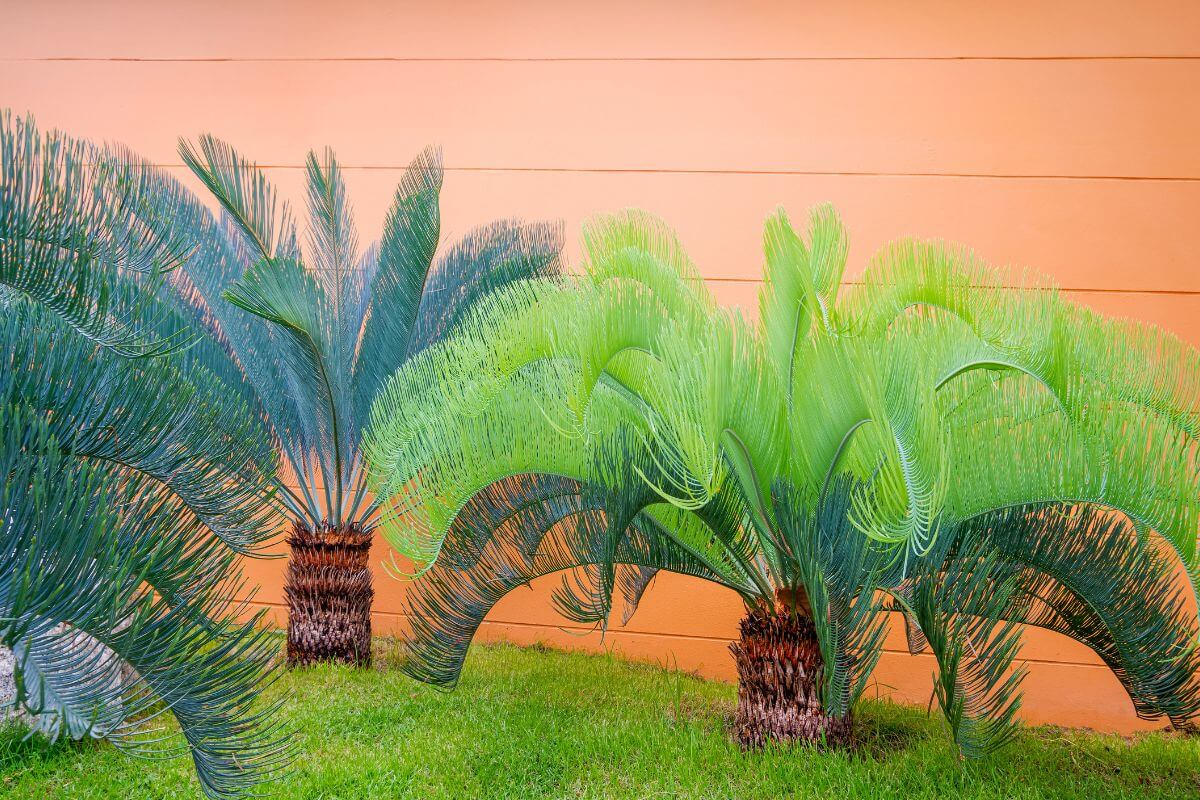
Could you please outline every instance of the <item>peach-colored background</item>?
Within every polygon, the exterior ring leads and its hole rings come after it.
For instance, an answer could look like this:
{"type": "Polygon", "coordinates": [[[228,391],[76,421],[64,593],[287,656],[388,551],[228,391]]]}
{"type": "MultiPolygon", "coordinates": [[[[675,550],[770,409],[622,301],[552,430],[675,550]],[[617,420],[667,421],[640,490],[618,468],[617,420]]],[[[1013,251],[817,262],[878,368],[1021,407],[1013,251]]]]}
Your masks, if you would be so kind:
{"type": "MultiPolygon", "coordinates": [[[[427,142],[445,148],[444,232],[450,237],[497,216],[564,218],[572,234],[587,215],[630,205],[650,209],[674,225],[720,299],[754,312],[760,265],[761,221],[779,203],[797,215],[825,199],[839,206],[852,233],[850,279],[883,241],[909,234],[964,241],[994,262],[1027,266],[1051,275],[1076,299],[1106,312],[1161,324],[1200,344],[1200,91],[1200,4],[1185,0],[1126,3],[1085,0],[806,2],[336,2],[1,2],[0,104],[80,135],[123,142],[187,180],[175,150],[176,138],[211,130],[259,161],[292,202],[302,202],[300,165],[308,147],[333,145],[344,161],[364,240],[376,236],[401,167],[427,142]]],[[[554,617],[544,585],[514,593],[495,610],[482,634],[575,647],[604,647],[715,676],[732,677],[726,648],[741,610],[732,594],[668,575],[660,579],[632,623],[601,640],[554,617]]],[[[1027,719],[1126,731],[1140,727],[1116,681],[1085,648],[1035,631],[1028,636],[1027,719]]],[[[929,699],[931,659],[907,656],[895,631],[872,690],[923,704],[929,699]]],[[[377,577],[376,629],[400,631],[403,585],[381,574],[377,577]]],[[[282,562],[252,564],[260,600],[280,614],[282,562]]]]}

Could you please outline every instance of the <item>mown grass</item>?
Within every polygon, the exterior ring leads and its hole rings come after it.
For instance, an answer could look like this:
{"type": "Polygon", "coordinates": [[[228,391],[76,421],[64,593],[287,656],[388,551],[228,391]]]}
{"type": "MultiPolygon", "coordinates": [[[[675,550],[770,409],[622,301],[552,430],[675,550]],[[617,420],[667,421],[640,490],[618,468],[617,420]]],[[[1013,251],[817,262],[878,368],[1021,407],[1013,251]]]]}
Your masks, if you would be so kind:
{"type": "MultiPolygon", "coordinates": [[[[854,753],[819,753],[799,748],[742,753],[725,735],[734,700],[733,687],[608,657],[494,646],[473,648],[460,688],[447,694],[413,682],[395,670],[358,671],[329,667],[290,673],[275,690],[292,693],[283,710],[298,737],[299,757],[286,780],[264,788],[269,798],[653,798],[1045,798],[1195,798],[1200,796],[1200,739],[1154,733],[1130,739],[1043,728],[1024,731],[1013,745],[986,759],[966,763],[957,758],[938,715],[881,702],[866,702],[858,715],[863,745],[854,753]]],[[[188,762],[133,760],[100,743],[48,745],[9,728],[0,733],[0,796],[11,798],[196,798],[200,794],[188,762]]]]}

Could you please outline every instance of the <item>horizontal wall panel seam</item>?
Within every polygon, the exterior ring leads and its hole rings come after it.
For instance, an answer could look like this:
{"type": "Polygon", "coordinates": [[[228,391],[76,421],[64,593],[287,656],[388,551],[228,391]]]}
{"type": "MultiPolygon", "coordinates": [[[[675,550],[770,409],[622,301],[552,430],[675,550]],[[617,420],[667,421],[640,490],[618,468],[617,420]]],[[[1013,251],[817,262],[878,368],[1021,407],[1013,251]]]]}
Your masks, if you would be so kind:
{"type": "MultiPolygon", "coordinates": [[[[727,644],[735,640],[730,638],[679,633],[663,631],[644,631],[620,628],[611,629],[607,632],[611,635],[621,635],[727,644]]],[[[542,623],[494,619],[484,619],[483,624],[510,626],[545,630],[550,631],[561,630],[573,633],[594,633],[598,631],[594,628],[569,624],[553,625],[542,623]]],[[[1018,661],[1027,663],[1074,667],[1109,669],[1105,664],[1022,657],[1018,661]]],[[[372,609],[372,615],[406,619],[412,616],[405,612],[372,609]]],[[[242,600],[245,604],[269,608],[286,609],[286,604],[268,601],[242,600]]],[[[914,655],[905,649],[883,648],[883,652],[910,656],[914,655]]],[[[929,655],[925,653],[916,655],[929,655]]]]}
{"type": "MultiPolygon", "coordinates": [[[[724,170],[771,173],[870,174],[1123,179],[1200,179],[1200,161],[1193,146],[1200,119],[1194,90],[1200,58],[1181,61],[1003,62],[672,62],[592,64],[480,63],[180,63],[6,62],[0,69],[8,86],[6,101],[18,110],[59,105],[59,119],[48,120],[96,137],[120,137],[131,111],[153,102],[155,123],[176,133],[200,130],[220,112],[238,123],[220,132],[250,151],[249,131],[265,153],[294,151],[298,140],[275,132],[285,129],[312,141],[337,140],[330,119],[348,118],[380,97],[399,97],[428,114],[418,124],[358,126],[340,148],[348,164],[372,165],[383,150],[416,139],[422,126],[441,125],[455,133],[446,144],[468,166],[594,170],[724,170]],[[272,85],[281,87],[250,105],[247,94],[213,91],[224,85],[272,85]],[[556,124],[530,126],[523,116],[555,96],[556,124]],[[307,104],[324,109],[326,118],[306,115],[307,104]],[[603,148],[587,147],[591,135],[606,142],[603,148]],[[853,86],[853,103],[839,87],[853,86]]],[[[174,149],[148,125],[131,145],[154,160],[174,161],[174,149]]]]}
{"type": "MultiPolygon", "coordinates": [[[[487,166],[442,164],[443,172],[516,174],[529,173],[540,174],[659,175],[750,177],[829,177],[903,179],[1002,180],[1091,182],[1124,182],[1177,184],[1200,184],[1200,177],[1042,174],[943,172],[835,171],[814,170],[711,168],[574,167],[554,166],[487,166]]],[[[408,164],[347,164],[339,161],[339,169],[344,172],[389,172],[404,173],[408,164]]],[[[303,164],[269,163],[251,162],[251,168],[261,171],[303,171],[307,169],[303,164]]],[[[189,170],[184,163],[163,162],[138,165],[134,167],[169,170],[189,170]]]]}
{"type": "MultiPolygon", "coordinates": [[[[948,179],[1145,182],[1180,183],[1200,183],[1200,177],[1040,174],[945,172],[833,171],[810,170],[715,168],[653,168],[534,166],[501,166],[443,165],[445,172],[461,172],[603,174],[694,175],[737,176],[783,176],[948,179]]],[[[407,164],[347,164],[338,162],[342,171],[392,171],[401,173],[407,168],[407,164]]],[[[253,163],[254,169],[301,171],[307,169],[303,164],[253,163]]],[[[186,169],[186,164],[169,162],[145,165],[157,169],[186,169]]]]}
{"type": "Polygon", "coordinates": [[[211,56],[166,57],[140,56],[32,56],[0,58],[0,63],[180,63],[761,63],[898,62],[954,62],[965,61],[1010,62],[1117,61],[1198,61],[1200,55],[1173,54],[1157,55],[1096,55],[1027,55],[857,56],[547,56],[445,56],[330,56],[326,57],[306,56],[283,57],[211,56]]]}
{"type": "MultiPolygon", "coordinates": [[[[1139,289],[1129,288],[1111,288],[1101,287],[1089,288],[1060,286],[1052,288],[1061,292],[1085,294],[1126,295],[1145,295],[1175,297],[1200,297],[1200,290],[1139,289]]],[[[718,283],[760,285],[764,282],[760,278],[746,278],[727,276],[702,276],[705,283],[718,283]]],[[[316,273],[327,272],[335,272],[335,270],[309,267],[309,271],[316,273]]],[[[856,282],[846,282],[841,285],[846,288],[863,285],[856,282]]],[[[1003,288],[1018,288],[1012,285],[1003,288]]]]}

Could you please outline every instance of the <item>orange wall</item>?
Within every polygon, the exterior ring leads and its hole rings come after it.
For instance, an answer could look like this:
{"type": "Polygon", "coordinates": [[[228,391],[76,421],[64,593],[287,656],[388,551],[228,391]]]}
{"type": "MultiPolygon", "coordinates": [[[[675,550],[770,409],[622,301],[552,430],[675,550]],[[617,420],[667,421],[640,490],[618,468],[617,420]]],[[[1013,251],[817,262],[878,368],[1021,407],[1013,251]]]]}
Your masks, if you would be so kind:
{"type": "MultiPolygon", "coordinates": [[[[496,216],[563,217],[572,232],[587,215],[630,205],[647,208],[673,223],[720,299],[753,312],[760,266],[761,221],[779,203],[796,214],[825,199],[839,206],[853,235],[850,279],[880,243],[907,234],[963,240],[992,261],[1027,266],[1054,276],[1076,299],[1110,313],[1157,323],[1200,345],[1200,148],[1200,4],[1192,2],[970,1],[595,3],[549,2],[388,3],[74,2],[0,2],[6,52],[0,58],[0,103],[80,135],[122,141],[187,180],[175,151],[176,137],[211,130],[259,161],[293,202],[302,202],[300,166],[307,147],[331,144],[344,160],[364,239],[377,234],[400,168],[427,142],[445,147],[444,230],[451,236],[496,216]]],[[[732,676],[726,647],[740,613],[736,599],[701,583],[662,577],[628,628],[610,632],[603,646],[715,676],[732,676]]],[[[1052,636],[1029,635],[1026,718],[1124,731],[1140,727],[1114,678],[1085,649],[1052,636]]],[[[485,626],[485,635],[582,647],[601,644],[553,616],[542,587],[506,598],[485,626]]],[[[906,656],[895,634],[877,676],[879,692],[924,704],[930,695],[930,659],[906,656]]],[[[377,580],[377,628],[399,631],[402,585],[381,574],[377,580]]],[[[262,602],[279,609],[281,562],[253,564],[262,602]]]]}

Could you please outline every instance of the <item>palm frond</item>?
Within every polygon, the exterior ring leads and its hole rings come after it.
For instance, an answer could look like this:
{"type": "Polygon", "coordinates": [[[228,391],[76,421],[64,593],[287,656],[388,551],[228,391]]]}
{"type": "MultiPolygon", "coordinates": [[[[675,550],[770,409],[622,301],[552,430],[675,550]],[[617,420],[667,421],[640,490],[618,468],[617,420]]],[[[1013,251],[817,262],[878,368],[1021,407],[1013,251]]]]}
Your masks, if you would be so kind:
{"type": "Polygon", "coordinates": [[[1013,666],[1020,646],[1020,629],[1016,623],[1003,619],[1016,587],[1013,577],[996,556],[972,542],[944,562],[929,559],[913,578],[911,610],[937,662],[933,689],[961,754],[966,757],[979,757],[1001,746],[1014,737],[1021,698],[1019,691],[1026,669],[1013,666]]]}
{"type": "MultiPolygon", "coordinates": [[[[581,482],[548,476],[517,475],[495,483],[476,494],[457,516],[443,548],[444,557],[405,595],[412,626],[405,672],[420,680],[450,687],[457,682],[469,643],[485,616],[503,596],[539,577],[584,568],[622,565],[712,577],[712,573],[667,539],[647,535],[635,524],[619,530],[599,506],[601,501],[581,482]]],[[[589,584],[586,573],[582,583],[565,582],[557,594],[564,610],[580,612],[575,616],[593,618],[598,610],[590,603],[611,584],[589,584]]]]}
{"type": "Polygon", "coordinates": [[[0,283],[7,293],[18,292],[51,309],[83,336],[128,356],[154,356],[185,346],[191,338],[187,329],[166,326],[162,308],[156,307],[155,290],[163,274],[175,269],[189,254],[187,239],[161,230],[161,221],[170,218],[180,197],[171,181],[142,161],[119,149],[97,147],[54,132],[41,133],[31,119],[14,118],[8,110],[0,111],[0,283]]]}
{"type": "Polygon", "coordinates": [[[963,540],[979,542],[1019,569],[1017,580],[1019,601],[1003,609],[1005,617],[1066,635],[1090,647],[1123,683],[1139,716],[1149,719],[1167,716],[1179,725],[1195,717],[1200,709],[1200,626],[1178,573],[1178,564],[1163,550],[1161,541],[1143,539],[1127,517],[1087,506],[1072,508],[1055,505],[1020,507],[968,521],[956,535],[963,540]]]}
{"type": "Polygon", "coordinates": [[[409,357],[409,344],[416,324],[424,290],[439,242],[440,232],[439,198],[443,175],[441,152],[435,148],[428,148],[416,157],[405,170],[386,218],[378,252],[378,265],[371,283],[354,376],[360,420],[366,420],[370,406],[385,381],[409,357]]]}
{"type": "Polygon", "coordinates": [[[297,259],[300,254],[294,221],[288,204],[278,199],[274,189],[256,164],[243,158],[227,143],[207,134],[199,137],[197,145],[181,139],[179,143],[179,151],[182,159],[222,206],[243,237],[247,246],[263,259],[297,259]]]}
{"type": "MultiPolygon", "coordinates": [[[[328,307],[324,338],[327,349],[324,369],[332,376],[328,388],[332,395],[332,422],[336,427],[334,472],[340,488],[350,482],[349,470],[353,469],[360,425],[352,380],[356,354],[366,312],[365,296],[373,276],[360,268],[357,235],[340,167],[332,150],[326,149],[320,160],[311,151],[306,162],[310,219],[310,268],[323,286],[328,307]]],[[[343,504],[339,489],[334,501],[337,509],[334,517],[340,517],[343,504]]]]}
{"type": "Polygon", "coordinates": [[[516,281],[552,276],[558,272],[562,237],[559,226],[548,224],[525,224],[506,221],[494,223],[470,232],[455,244],[436,264],[427,277],[409,344],[410,357],[449,334],[467,311],[485,296],[516,281]]]}
{"type": "MultiPolygon", "coordinates": [[[[824,702],[836,714],[848,713],[882,647],[882,590],[905,610],[913,649],[930,648],[939,659],[939,694],[962,752],[975,756],[1010,738],[1017,707],[1016,619],[1033,621],[1088,641],[1118,670],[1143,714],[1167,714],[1178,724],[1195,714],[1187,640],[1195,636],[1195,614],[1180,611],[1163,578],[1169,566],[1131,548],[1129,534],[1103,536],[1092,519],[1063,511],[1085,503],[1122,515],[1171,546],[1195,587],[1200,584],[1200,494],[1196,418],[1200,359],[1173,337],[1151,329],[1108,321],[1075,306],[1034,275],[1014,281],[961,247],[908,240],[883,248],[859,286],[837,295],[847,250],[845,232],[831,208],[814,210],[805,239],[780,212],[767,222],[767,270],[758,325],[718,308],[677,241],[659,221],[635,211],[618,214],[585,227],[583,274],[518,281],[475,305],[441,342],[425,349],[393,375],[374,406],[365,445],[379,494],[389,499],[383,529],[394,547],[449,586],[453,569],[438,554],[459,548],[451,533],[479,493],[511,476],[556,476],[578,481],[617,524],[605,539],[599,521],[574,531],[588,554],[554,597],[560,611],[577,620],[604,624],[618,583],[635,607],[659,564],[627,563],[615,555],[627,530],[687,554],[686,563],[742,594],[749,606],[772,609],[780,592],[804,591],[826,662],[824,702]],[[1129,620],[1149,633],[1137,653],[1122,651],[1132,628],[1085,613],[1084,594],[1102,601],[1120,588],[1142,598],[1150,610],[1129,620]],[[1002,518],[1011,531],[986,533],[973,522],[1010,509],[1051,506],[1063,515],[1034,526],[1019,516],[1002,518]],[[1100,569],[1070,543],[1099,542],[1116,563],[1100,569]],[[1032,591],[1057,597],[1054,613],[1028,599],[1032,591]],[[1151,364],[1156,374],[1144,378],[1130,363],[1151,364]],[[1161,667],[1164,647],[1178,667],[1161,667]]],[[[478,559],[470,565],[472,585],[512,571],[511,561],[478,559]]],[[[499,534],[481,528],[471,552],[485,552],[499,534]]],[[[450,613],[445,601],[419,610],[432,617],[450,613]]]]}
{"type": "Polygon", "coordinates": [[[832,315],[837,291],[845,265],[848,248],[847,235],[832,206],[822,205],[811,210],[807,243],[795,233],[784,210],[780,209],[766,221],[764,237],[766,260],[763,286],[759,293],[760,316],[770,352],[770,361],[780,369],[779,379],[789,391],[793,381],[797,350],[809,337],[813,323],[828,331],[833,325],[832,315]]]}
{"type": "Polygon", "coordinates": [[[291,756],[270,704],[256,704],[257,692],[271,680],[274,645],[255,620],[235,621],[247,614],[237,560],[271,537],[276,519],[270,500],[277,458],[255,409],[236,388],[236,370],[206,368],[201,362],[222,354],[219,339],[194,338],[188,355],[161,345],[189,327],[160,279],[163,252],[191,252],[192,229],[169,230],[169,221],[193,208],[172,180],[120,151],[95,149],[52,134],[43,139],[31,128],[20,133],[25,146],[4,148],[3,175],[38,175],[40,184],[13,205],[37,247],[8,249],[9,239],[0,240],[15,272],[0,327],[0,639],[16,656],[17,703],[52,737],[98,736],[141,755],[192,755],[203,791],[211,797],[236,797],[278,772],[291,756]],[[149,727],[164,712],[175,716],[181,733],[165,739],[149,727]],[[79,154],[99,154],[94,164],[74,160],[79,154]],[[66,248],[79,255],[62,261],[66,248]]]}
{"type": "Polygon", "coordinates": [[[233,622],[241,607],[232,599],[242,588],[232,553],[158,483],[105,462],[85,462],[66,454],[39,413],[6,403],[0,405],[3,436],[0,470],[6,477],[0,503],[0,641],[14,650],[19,703],[49,736],[101,736],[138,755],[169,757],[190,753],[206,794],[213,797],[238,797],[250,786],[275,774],[291,757],[270,704],[255,704],[260,690],[269,680],[275,645],[256,621],[233,622]],[[177,718],[183,738],[166,741],[147,724],[164,711],[177,718]]]}
{"type": "Polygon", "coordinates": [[[774,493],[778,519],[791,563],[795,568],[793,591],[800,590],[805,597],[822,651],[825,672],[821,677],[825,714],[847,718],[864,690],[882,652],[887,626],[884,602],[876,587],[890,585],[895,581],[889,574],[894,564],[887,551],[864,536],[857,535],[849,521],[854,485],[844,477],[833,485],[816,508],[806,508],[804,501],[785,481],[777,482],[774,493]]]}
{"type": "Polygon", "coordinates": [[[250,409],[230,401],[223,383],[200,370],[184,373],[169,359],[126,359],[71,334],[68,328],[43,308],[26,302],[0,321],[0,340],[5,346],[0,362],[0,402],[44,413],[59,449],[77,459],[106,462],[161,483],[234,550],[252,553],[263,545],[275,517],[266,492],[275,472],[276,456],[250,409]]]}
{"type": "MultiPolygon", "coordinates": [[[[354,429],[349,407],[339,404],[347,395],[334,359],[336,347],[332,340],[336,335],[329,324],[333,319],[329,298],[320,282],[299,262],[283,259],[258,261],[223,294],[230,303],[275,325],[274,350],[297,412],[296,427],[289,431],[298,438],[291,448],[301,462],[297,466],[302,478],[313,475],[306,461],[315,456],[323,486],[343,492],[352,468],[350,448],[354,429]]],[[[339,517],[341,508],[340,497],[325,499],[331,520],[339,517]]]]}
{"type": "Polygon", "coordinates": [[[291,213],[257,167],[223,142],[203,135],[195,145],[181,141],[180,154],[224,209],[225,225],[201,218],[188,222],[204,256],[185,266],[186,277],[172,281],[172,288],[215,343],[220,343],[257,398],[256,404],[297,479],[300,497],[281,484],[279,493],[289,511],[315,525],[330,520],[375,527],[377,504],[367,496],[360,439],[370,409],[386,378],[406,361],[447,334],[473,305],[509,283],[556,272],[560,238],[555,227],[501,222],[472,233],[436,261],[440,227],[438,200],[442,179],[441,155],[435,148],[424,151],[406,170],[386,220],[382,240],[360,251],[342,170],[333,152],[310,153],[306,161],[308,224],[307,246],[301,249],[291,213]]]}

